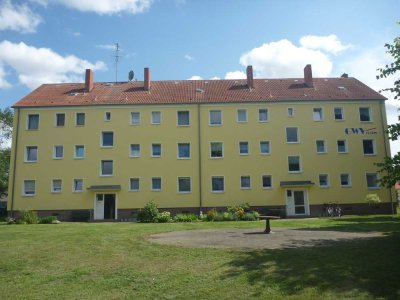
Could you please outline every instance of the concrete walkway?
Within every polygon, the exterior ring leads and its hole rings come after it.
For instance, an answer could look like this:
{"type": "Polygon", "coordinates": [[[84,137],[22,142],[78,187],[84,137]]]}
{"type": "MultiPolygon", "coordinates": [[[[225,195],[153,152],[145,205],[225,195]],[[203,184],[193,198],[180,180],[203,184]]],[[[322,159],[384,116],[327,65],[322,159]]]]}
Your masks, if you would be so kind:
{"type": "Polygon", "coordinates": [[[148,241],[161,244],[191,247],[222,248],[257,249],[274,249],[304,247],[325,246],[333,243],[383,237],[385,235],[380,232],[354,232],[332,231],[323,231],[312,229],[300,229],[274,228],[272,234],[264,234],[261,228],[253,229],[226,229],[204,230],[194,230],[178,231],[151,235],[148,241]]]}

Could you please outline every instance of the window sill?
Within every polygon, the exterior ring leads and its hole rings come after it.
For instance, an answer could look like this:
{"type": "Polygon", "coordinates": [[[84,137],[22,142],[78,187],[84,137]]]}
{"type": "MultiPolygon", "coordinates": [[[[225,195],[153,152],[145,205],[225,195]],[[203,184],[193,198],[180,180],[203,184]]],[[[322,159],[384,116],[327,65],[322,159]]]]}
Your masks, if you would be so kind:
{"type": "Polygon", "coordinates": [[[211,191],[211,192],[217,194],[221,194],[225,192],[223,191],[211,191]]]}
{"type": "Polygon", "coordinates": [[[267,123],[270,121],[268,120],[260,120],[257,122],[262,123],[267,123]]]}
{"type": "Polygon", "coordinates": [[[105,175],[101,174],[100,177],[112,177],[115,175],[113,174],[109,174],[111,175],[103,174],[105,175]]]}
{"type": "Polygon", "coordinates": [[[190,194],[193,192],[191,191],[178,191],[178,194],[190,194]]]}
{"type": "Polygon", "coordinates": [[[160,192],[163,190],[159,189],[153,189],[150,191],[155,192],[160,192]]]}
{"type": "Polygon", "coordinates": [[[37,195],[35,194],[24,194],[21,196],[26,197],[34,197],[37,195]]]}
{"type": "Polygon", "coordinates": [[[288,171],[289,174],[298,174],[302,173],[302,171],[288,171]]]}
{"type": "Polygon", "coordinates": [[[37,161],[24,161],[24,163],[37,163],[39,161],[35,160],[37,161]]]}
{"type": "Polygon", "coordinates": [[[83,193],[83,190],[78,190],[80,191],[73,191],[74,194],[78,194],[83,193]]]}
{"type": "Polygon", "coordinates": [[[370,154],[365,154],[364,152],[364,156],[376,156],[377,154],[376,153],[370,154]]]}
{"type": "Polygon", "coordinates": [[[222,159],[225,157],[210,157],[210,159],[214,159],[219,160],[217,159],[222,159]]]}
{"type": "Polygon", "coordinates": [[[274,188],[270,187],[262,187],[263,190],[271,190],[274,188]]]}
{"type": "Polygon", "coordinates": [[[53,156],[53,160],[62,160],[64,158],[62,157],[58,158],[54,157],[53,156]]]}
{"type": "Polygon", "coordinates": [[[50,193],[55,194],[61,194],[62,191],[53,191],[50,193]]]}
{"type": "Polygon", "coordinates": [[[129,192],[139,192],[139,190],[129,190],[129,192]]]}
{"type": "Polygon", "coordinates": [[[131,158],[140,158],[142,156],[139,155],[137,156],[128,156],[131,158]]]}
{"type": "Polygon", "coordinates": [[[131,126],[140,126],[140,123],[134,124],[136,123],[130,123],[131,126]]]}
{"type": "Polygon", "coordinates": [[[189,160],[192,158],[190,157],[179,157],[176,159],[181,160],[189,160]]]}
{"type": "Polygon", "coordinates": [[[380,187],[367,187],[369,191],[370,190],[380,190],[380,187]]]}
{"type": "Polygon", "coordinates": [[[114,148],[114,146],[100,146],[101,149],[107,149],[114,148]]]}
{"type": "Polygon", "coordinates": [[[330,186],[318,186],[322,189],[326,189],[330,188],[330,186]]]}
{"type": "Polygon", "coordinates": [[[241,187],[241,190],[251,190],[251,187],[241,187]]]}
{"type": "Polygon", "coordinates": [[[249,153],[239,153],[240,156],[249,156],[249,153]]]}
{"type": "Polygon", "coordinates": [[[30,128],[24,130],[29,131],[38,131],[40,129],[36,128],[38,129],[28,129],[30,128]]]}
{"type": "Polygon", "coordinates": [[[74,160],[82,160],[85,158],[83,157],[74,157],[74,160]]]}

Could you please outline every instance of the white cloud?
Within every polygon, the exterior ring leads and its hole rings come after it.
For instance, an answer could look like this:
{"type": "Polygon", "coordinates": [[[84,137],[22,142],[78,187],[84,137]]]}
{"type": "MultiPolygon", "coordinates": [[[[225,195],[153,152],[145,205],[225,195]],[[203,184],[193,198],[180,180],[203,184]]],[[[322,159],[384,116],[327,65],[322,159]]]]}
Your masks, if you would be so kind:
{"type": "Polygon", "coordinates": [[[346,45],[343,45],[336,35],[331,34],[333,35],[325,36],[320,36],[308,35],[301,38],[300,41],[301,46],[308,49],[318,49],[323,50],[327,52],[335,54],[335,55],[340,53],[349,48],[352,47],[350,44],[346,45]]]}
{"type": "Polygon", "coordinates": [[[251,50],[240,57],[240,62],[243,66],[252,65],[255,73],[255,77],[279,78],[286,77],[303,77],[303,69],[308,64],[312,64],[313,72],[313,76],[320,77],[326,77],[332,72],[332,63],[329,57],[320,51],[296,46],[290,41],[285,39],[276,42],[266,43],[258,47],[251,50]]]}
{"type": "Polygon", "coordinates": [[[203,78],[201,76],[195,75],[191,77],[187,80],[203,80],[203,78]]]}
{"type": "Polygon", "coordinates": [[[121,13],[137,14],[142,13],[148,10],[152,4],[153,0],[33,0],[33,1],[43,5],[56,4],[60,4],[72,9],[75,9],[84,12],[94,12],[100,15],[109,15],[121,13]]]}
{"type": "Polygon", "coordinates": [[[32,33],[36,31],[37,26],[41,23],[41,17],[30,10],[30,8],[25,4],[17,5],[13,5],[10,0],[4,0],[0,6],[0,30],[10,30],[17,31],[23,33],[32,33]]]}
{"type": "Polygon", "coordinates": [[[94,46],[97,48],[108,50],[114,50],[116,49],[116,45],[114,44],[102,44],[94,46]]]}
{"type": "Polygon", "coordinates": [[[240,71],[234,71],[230,72],[227,72],[224,78],[225,79],[246,79],[246,74],[244,72],[240,71]]]}
{"type": "Polygon", "coordinates": [[[184,58],[187,60],[190,60],[188,61],[195,59],[193,57],[188,54],[185,54],[184,58]]]}
{"type": "Polygon", "coordinates": [[[210,80],[219,80],[222,78],[215,76],[213,77],[211,77],[210,80]]]}
{"type": "Polygon", "coordinates": [[[0,89],[4,89],[12,87],[11,86],[11,84],[5,79],[6,75],[6,74],[2,65],[0,63],[0,89]]]}
{"type": "MultiPolygon", "coordinates": [[[[79,58],[73,55],[63,56],[48,48],[37,48],[27,45],[22,42],[18,43],[14,43],[7,41],[0,42],[0,64],[8,67],[14,69],[17,74],[20,83],[32,89],[44,83],[77,82],[82,82],[84,71],[88,68],[95,70],[102,70],[106,69],[106,65],[101,60],[94,63],[79,58]]],[[[0,82],[6,82],[6,74],[0,72],[0,82]]]]}
{"type": "Polygon", "coordinates": [[[80,37],[82,34],[79,32],[73,32],[72,35],[76,37],[80,37]]]}

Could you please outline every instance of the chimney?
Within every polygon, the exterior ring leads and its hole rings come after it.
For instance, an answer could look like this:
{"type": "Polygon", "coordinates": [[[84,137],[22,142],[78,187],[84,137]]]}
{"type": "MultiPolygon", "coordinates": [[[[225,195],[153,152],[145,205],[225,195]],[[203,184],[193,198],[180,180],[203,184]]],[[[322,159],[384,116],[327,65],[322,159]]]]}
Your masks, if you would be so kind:
{"type": "Polygon", "coordinates": [[[313,80],[312,73],[312,69],[310,64],[307,64],[304,69],[304,80],[305,84],[309,87],[313,87],[313,80]]]}
{"type": "Polygon", "coordinates": [[[150,89],[150,72],[149,68],[144,68],[144,90],[149,91],[150,89]]]}
{"type": "Polygon", "coordinates": [[[247,85],[249,89],[253,89],[254,88],[253,73],[253,69],[251,65],[250,65],[246,67],[248,68],[246,70],[247,78],[247,85]]]}
{"type": "Polygon", "coordinates": [[[85,82],[85,92],[89,93],[93,88],[94,86],[94,74],[92,70],[90,69],[86,69],[85,82]]]}
{"type": "Polygon", "coordinates": [[[341,78],[348,78],[348,74],[347,73],[343,73],[341,76],[341,78]]]}

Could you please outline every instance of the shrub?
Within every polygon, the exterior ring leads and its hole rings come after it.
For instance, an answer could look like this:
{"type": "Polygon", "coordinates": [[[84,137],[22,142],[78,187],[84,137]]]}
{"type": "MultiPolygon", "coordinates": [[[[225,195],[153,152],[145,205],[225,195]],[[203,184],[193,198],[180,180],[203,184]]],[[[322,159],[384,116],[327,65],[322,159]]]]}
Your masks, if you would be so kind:
{"type": "Polygon", "coordinates": [[[250,205],[247,203],[243,203],[243,204],[231,206],[227,208],[227,211],[233,214],[240,215],[244,215],[244,213],[249,212],[250,208],[250,205]]]}
{"type": "Polygon", "coordinates": [[[207,213],[207,219],[205,220],[210,221],[214,221],[217,214],[217,212],[215,208],[210,210],[207,213]]]}
{"type": "Polygon", "coordinates": [[[196,215],[194,214],[178,214],[174,217],[174,221],[177,222],[188,222],[197,221],[198,219],[196,215]]]}
{"type": "Polygon", "coordinates": [[[57,222],[57,217],[55,216],[46,216],[48,217],[44,217],[40,219],[39,223],[42,224],[50,224],[55,223],[56,220],[57,222]]]}
{"type": "Polygon", "coordinates": [[[370,205],[375,205],[381,203],[381,201],[378,195],[376,194],[367,194],[365,198],[365,201],[370,205]]]}
{"type": "Polygon", "coordinates": [[[172,221],[171,215],[170,212],[166,211],[164,211],[162,212],[157,214],[156,218],[155,216],[155,221],[159,223],[167,223],[171,221],[172,221]]]}
{"type": "Polygon", "coordinates": [[[235,215],[229,212],[225,212],[221,215],[223,215],[223,221],[235,221],[237,219],[235,215]]]}
{"type": "Polygon", "coordinates": [[[241,220],[246,221],[255,221],[259,220],[259,213],[255,211],[251,211],[251,212],[246,213],[242,216],[241,220]]]}
{"type": "Polygon", "coordinates": [[[21,216],[21,220],[26,223],[29,224],[36,224],[39,222],[39,218],[36,212],[34,211],[26,210],[28,211],[22,210],[24,211],[20,211],[21,216]]]}
{"type": "Polygon", "coordinates": [[[154,222],[156,218],[159,213],[157,206],[153,201],[149,201],[144,207],[144,208],[139,210],[138,215],[138,221],[141,222],[147,223],[154,222]]]}

